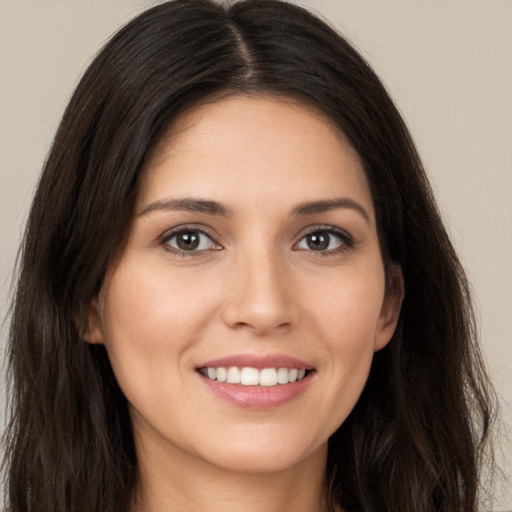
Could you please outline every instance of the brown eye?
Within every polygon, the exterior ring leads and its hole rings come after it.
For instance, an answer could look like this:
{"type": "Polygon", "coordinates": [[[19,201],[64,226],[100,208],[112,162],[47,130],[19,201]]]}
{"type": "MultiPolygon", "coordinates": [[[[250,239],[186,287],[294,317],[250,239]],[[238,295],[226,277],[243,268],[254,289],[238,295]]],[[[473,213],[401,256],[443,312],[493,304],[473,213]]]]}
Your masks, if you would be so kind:
{"type": "Polygon", "coordinates": [[[201,231],[197,230],[186,230],[175,233],[168,237],[165,243],[175,250],[185,252],[198,252],[215,248],[216,246],[212,239],[207,235],[201,231]]]}
{"type": "Polygon", "coordinates": [[[178,247],[183,250],[196,250],[200,243],[200,238],[198,233],[189,231],[176,236],[176,242],[178,247]]]}
{"type": "Polygon", "coordinates": [[[328,249],[330,241],[331,236],[327,233],[323,232],[317,232],[307,235],[306,239],[306,243],[309,249],[316,251],[324,250],[328,249]]]}
{"type": "Polygon", "coordinates": [[[347,249],[353,246],[353,240],[348,233],[333,227],[334,228],[318,229],[307,234],[300,240],[296,247],[303,250],[319,252],[325,252],[329,253],[340,249],[347,249]]]}

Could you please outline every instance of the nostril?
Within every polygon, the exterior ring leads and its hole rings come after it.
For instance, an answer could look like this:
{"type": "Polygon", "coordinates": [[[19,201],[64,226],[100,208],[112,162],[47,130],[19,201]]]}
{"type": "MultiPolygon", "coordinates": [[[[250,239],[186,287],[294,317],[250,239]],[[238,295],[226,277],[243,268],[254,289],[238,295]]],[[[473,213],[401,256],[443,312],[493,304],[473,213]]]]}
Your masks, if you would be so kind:
{"type": "Polygon", "coordinates": [[[278,330],[282,331],[291,328],[294,322],[290,308],[283,304],[271,303],[264,304],[263,306],[252,301],[250,297],[246,297],[237,302],[232,301],[225,309],[223,313],[224,322],[232,329],[241,330],[247,329],[259,334],[265,334],[272,331],[278,330]]]}

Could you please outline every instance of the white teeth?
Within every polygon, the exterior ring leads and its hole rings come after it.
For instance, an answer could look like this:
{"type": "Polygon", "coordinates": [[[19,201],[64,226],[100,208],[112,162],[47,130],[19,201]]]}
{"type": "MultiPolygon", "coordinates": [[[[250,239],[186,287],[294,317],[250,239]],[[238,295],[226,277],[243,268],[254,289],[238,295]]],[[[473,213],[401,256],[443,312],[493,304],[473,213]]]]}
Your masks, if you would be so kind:
{"type": "Polygon", "coordinates": [[[278,380],[277,373],[276,369],[272,368],[269,368],[261,370],[260,375],[259,382],[261,386],[274,386],[277,384],[278,380]]]}
{"type": "Polygon", "coordinates": [[[288,373],[288,369],[286,368],[279,368],[277,371],[277,382],[280,384],[287,384],[289,381],[288,373]]]}
{"type": "Polygon", "coordinates": [[[250,367],[244,367],[240,369],[237,367],[208,367],[200,370],[201,374],[212,380],[216,380],[219,382],[226,382],[232,384],[240,384],[246,386],[257,386],[270,387],[279,384],[287,384],[299,381],[305,377],[306,373],[305,369],[288,368],[284,367],[276,368],[266,368],[261,370],[250,367]]]}
{"type": "Polygon", "coordinates": [[[233,384],[239,384],[241,381],[241,374],[240,370],[236,367],[229,367],[227,371],[227,378],[226,382],[233,384]]]}
{"type": "Polygon", "coordinates": [[[259,372],[257,369],[249,367],[244,367],[241,371],[241,384],[246,386],[253,385],[259,385],[259,372]]]}

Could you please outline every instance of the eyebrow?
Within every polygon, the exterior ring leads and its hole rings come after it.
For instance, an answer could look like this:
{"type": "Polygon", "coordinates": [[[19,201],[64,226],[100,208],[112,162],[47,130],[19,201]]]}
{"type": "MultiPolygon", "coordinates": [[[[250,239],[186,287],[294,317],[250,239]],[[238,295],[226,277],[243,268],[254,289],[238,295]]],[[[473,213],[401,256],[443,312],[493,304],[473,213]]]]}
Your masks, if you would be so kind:
{"type": "Polygon", "coordinates": [[[172,199],[158,200],[148,204],[144,207],[139,215],[142,216],[154,211],[182,211],[195,212],[226,217],[230,217],[231,213],[229,209],[218,202],[209,200],[186,198],[180,199],[172,199]]]}
{"type": "Polygon", "coordinates": [[[368,224],[372,221],[369,212],[359,203],[349,198],[342,197],[342,198],[329,199],[302,203],[295,207],[293,213],[300,216],[326,212],[327,211],[340,208],[352,209],[359,213],[365,220],[368,224]]]}
{"type": "MultiPolygon", "coordinates": [[[[159,200],[150,203],[143,208],[139,215],[142,216],[155,211],[182,211],[202,213],[225,217],[229,217],[233,214],[230,209],[218,202],[210,200],[191,198],[174,198],[159,200]]],[[[349,198],[339,198],[307,202],[302,203],[296,206],[292,211],[293,215],[303,216],[326,212],[335,209],[342,208],[353,209],[363,217],[367,223],[371,223],[371,217],[367,210],[357,202],[349,198]]]]}

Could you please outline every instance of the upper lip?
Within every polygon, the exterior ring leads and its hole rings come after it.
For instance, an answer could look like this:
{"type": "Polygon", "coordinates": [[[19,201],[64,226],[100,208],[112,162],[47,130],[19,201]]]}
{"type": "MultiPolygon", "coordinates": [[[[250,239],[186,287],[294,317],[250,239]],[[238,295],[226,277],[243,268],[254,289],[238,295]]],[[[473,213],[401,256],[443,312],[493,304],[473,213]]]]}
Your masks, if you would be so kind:
{"type": "Polygon", "coordinates": [[[198,368],[219,367],[250,367],[258,369],[273,368],[290,368],[312,370],[314,366],[302,360],[282,354],[254,355],[256,354],[233,354],[213,360],[206,361],[196,367],[198,368]]]}

